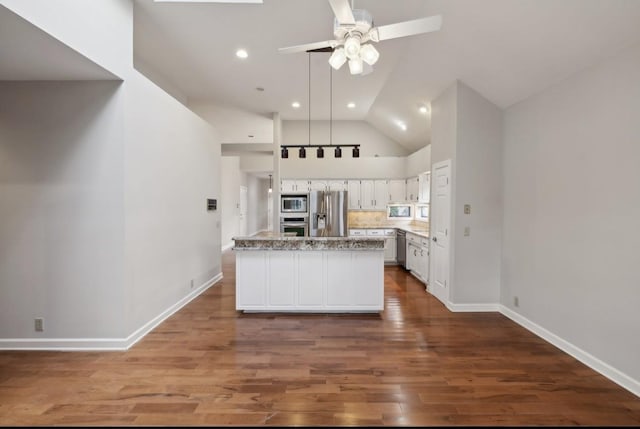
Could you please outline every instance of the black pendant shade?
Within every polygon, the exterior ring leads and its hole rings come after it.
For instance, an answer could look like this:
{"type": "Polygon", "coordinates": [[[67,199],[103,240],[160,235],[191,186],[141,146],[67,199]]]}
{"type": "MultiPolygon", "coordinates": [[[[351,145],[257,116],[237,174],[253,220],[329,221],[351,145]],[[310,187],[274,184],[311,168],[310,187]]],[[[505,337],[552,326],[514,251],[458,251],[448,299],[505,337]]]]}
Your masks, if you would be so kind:
{"type": "Polygon", "coordinates": [[[281,158],[285,159],[288,158],[288,149],[298,149],[298,158],[306,158],[306,150],[309,149],[315,148],[317,158],[324,158],[325,149],[334,149],[334,158],[342,158],[342,147],[352,148],[352,158],[359,158],[360,156],[359,144],[343,144],[339,146],[329,145],[322,145],[306,144],[304,145],[281,145],[281,158]]]}

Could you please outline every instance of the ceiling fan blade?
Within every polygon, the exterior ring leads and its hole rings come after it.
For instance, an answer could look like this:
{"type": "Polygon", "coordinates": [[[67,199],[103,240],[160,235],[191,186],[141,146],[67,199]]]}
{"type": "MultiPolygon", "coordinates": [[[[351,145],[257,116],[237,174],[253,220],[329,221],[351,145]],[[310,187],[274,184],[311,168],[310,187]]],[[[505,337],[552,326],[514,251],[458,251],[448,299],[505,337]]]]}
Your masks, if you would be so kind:
{"type": "Polygon", "coordinates": [[[329,41],[324,41],[293,46],[290,47],[280,48],[277,50],[281,53],[293,53],[311,51],[324,48],[333,48],[337,45],[337,41],[333,40],[327,40],[329,41]]]}
{"type": "Polygon", "coordinates": [[[402,37],[431,32],[440,30],[442,23],[442,15],[434,15],[434,16],[382,26],[375,28],[378,40],[385,40],[402,37]]]}
{"type": "Polygon", "coordinates": [[[340,25],[355,25],[355,20],[354,15],[348,0],[329,0],[330,5],[337,20],[340,25]]]}
{"type": "Polygon", "coordinates": [[[262,4],[264,0],[154,0],[154,2],[172,2],[177,3],[181,2],[190,3],[241,3],[262,4]]]}

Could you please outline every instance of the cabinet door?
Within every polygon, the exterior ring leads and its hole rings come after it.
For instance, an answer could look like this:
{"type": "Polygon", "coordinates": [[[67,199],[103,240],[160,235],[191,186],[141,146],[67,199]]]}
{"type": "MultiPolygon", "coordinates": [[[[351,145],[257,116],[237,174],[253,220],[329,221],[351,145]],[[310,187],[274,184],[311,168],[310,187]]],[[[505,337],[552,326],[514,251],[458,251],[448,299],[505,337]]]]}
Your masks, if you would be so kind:
{"type": "Polygon", "coordinates": [[[360,200],[360,190],[361,188],[359,180],[348,180],[347,187],[348,185],[348,198],[349,202],[348,207],[350,209],[361,209],[360,200]]]}
{"type": "Polygon", "coordinates": [[[420,254],[421,276],[424,282],[426,283],[428,282],[429,270],[429,248],[425,246],[424,245],[421,249],[420,254]]]}
{"type": "Polygon", "coordinates": [[[407,246],[407,269],[415,272],[417,269],[418,249],[417,245],[416,247],[413,243],[408,243],[407,246]]]}
{"type": "Polygon", "coordinates": [[[388,180],[374,180],[374,207],[377,209],[386,209],[386,206],[389,200],[389,187],[388,180]]]}
{"type": "Polygon", "coordinates": [[[360,180],[360,207],[363,209],[375,209],[375,195],[374,180],[360,180]]]}
{"type": "Polygon", "coordinates": [[[323,191],[327,190],[327,182],[322,180],[310,180],[309,183],[309,191],[315,191],[315,190],[319,191],[323,191]]]}
{"type": "Polygon", "coordinates": [[[406,202],[406,180],[402,179],[395,179],[393,180],[389,180],[389,202],[406,202]]]}
{"type": "Polygon", "coordinates": [[[418,200],[422,203],[429,203],[430,197],[430,172],[426,172],[419,176],[419,193],[418,191],[419,196],[418,200]]]}
{"type": "Polygon", "coordinates": [[[392,262],[396,261],[396,238],[394,237],[387,237],[386,239],[385,237],[384,258],[385,262],[392,262]]]}
{"type": "Polygon", "coordinates": [[[344,180],[331,180],[327,182],[328,190],[333,191],[343,191],[348,190],[347,187],[347,182],[344,180]]]}
{"type": "Polygon", "coordinates": [[[296,192],[301,193],[305,193],[309,192],[309,181],[307,180],[296,180],[296,192]]]}
{"type": "Polygon", "coordinates": [[[290,180],[285,179],[281,180],[281,193],[292,193],[296,192],[296,181],[294,180],[290,180]]]}
{"type": "Polygon", "coordinates": [[[417,202],[418,200],[418,177],[412,177],[407,179],[407,201],[413,202],[417,202]]]}

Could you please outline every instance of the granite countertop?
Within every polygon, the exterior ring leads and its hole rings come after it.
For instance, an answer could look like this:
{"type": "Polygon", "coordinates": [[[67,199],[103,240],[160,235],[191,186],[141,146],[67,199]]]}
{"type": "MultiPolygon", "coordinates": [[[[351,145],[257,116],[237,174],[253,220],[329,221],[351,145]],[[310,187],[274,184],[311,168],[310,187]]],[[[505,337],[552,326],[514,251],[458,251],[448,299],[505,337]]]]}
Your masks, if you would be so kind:
{"type": "Polygon", "coordinates": [[[400,229],[405,231],[428,239],[429,237],[429,229],[425,227],[416,225],[379,225],[367,224],[365,225],[350,225],[348,229],[400,229]]]}
{"type": "Polygon", "coordinates": [[[384,250],[384,237],[309,237],[291,236],[284,234],[273,233],[273,236],[263,235],[255,235],[247,237],[234,237],[234,250],[384,250]]]}

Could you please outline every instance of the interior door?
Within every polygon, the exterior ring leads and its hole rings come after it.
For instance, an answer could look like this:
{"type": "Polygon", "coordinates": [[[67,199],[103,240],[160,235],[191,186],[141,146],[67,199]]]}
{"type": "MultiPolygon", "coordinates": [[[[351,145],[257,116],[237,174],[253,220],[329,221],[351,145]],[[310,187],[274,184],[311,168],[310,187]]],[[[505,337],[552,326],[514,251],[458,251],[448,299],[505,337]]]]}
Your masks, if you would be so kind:
{"type": "Polygon", "coordinates": [[[239,236],[247,236],[247,213],[248,195],[247,197],[248,189],[246,186],[240,186],[240,192],[239,207],[238,205],[239,211],[239,236]]]}
{"type": "Polygon", "coordinates": [[[431,201],[431,217],[430,226],[431,236],[430,267],[430,280],[428,290],[437,298],[446,304],[449,300],[450,276],[450,236],[451,214],[451,159],[433,164],[431,181],[433,190],[431,201]]]}

